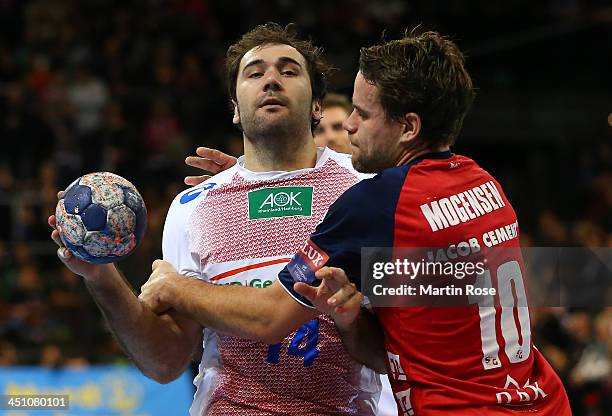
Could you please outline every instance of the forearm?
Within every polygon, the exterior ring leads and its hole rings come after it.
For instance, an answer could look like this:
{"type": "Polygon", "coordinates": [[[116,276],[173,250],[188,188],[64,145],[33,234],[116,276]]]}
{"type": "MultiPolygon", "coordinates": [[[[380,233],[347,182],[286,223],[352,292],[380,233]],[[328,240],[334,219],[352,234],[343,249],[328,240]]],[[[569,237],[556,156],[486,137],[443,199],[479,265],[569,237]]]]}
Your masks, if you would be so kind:
{"type": "Polygon", "coordinates": [[[270,343],[276,343],[294,330],[304,322],[319,314],[315,311],[306,311],[287,295],[277,282],[264,289],[232,285],[214,285],[199,280],[183,278],[177,282],[181,282],[170,292],[172,297],[168,301],[175,310],[196,321],[201,325],[223,333],[239,337],[270,343]]]}
{"type": "Polygon", "coordinates": [[[387,373],[385,360],[386,354],[384,343],[384,334],[383,329],[374,314],[365,308],[362,307],[360,312],[355,321],[351,324],[345,327],[337,325],[337,328],[342,338],[344,345],[352,357],[357,361],[371,368],[377,372],[383,374],[387,373]]]}
{"type": "Polygon", "coordinates": [[[168,315],[158,316],[138,299],[129,285],[114,266],[107,266],[100,278],[95,280],[85,280],[88,289],[102,313],[112,332],[126,353],[142,371],[146,375],[160,382],[167,382],[179,375],[189,361],[193,346],[172,317],[168,315]]]}

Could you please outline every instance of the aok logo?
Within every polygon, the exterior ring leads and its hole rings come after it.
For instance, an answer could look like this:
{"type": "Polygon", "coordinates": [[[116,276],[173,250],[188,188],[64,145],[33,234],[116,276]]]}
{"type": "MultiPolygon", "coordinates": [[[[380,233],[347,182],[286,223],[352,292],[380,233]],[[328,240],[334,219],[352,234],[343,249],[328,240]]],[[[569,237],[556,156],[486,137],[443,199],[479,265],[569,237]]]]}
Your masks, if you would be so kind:
{"type": "Polygon", "coordinates": [[[253,191],[248,193],[249,211],[249,219],[255,219],[290,216],[311,216],[312,204],[313,187],[277,187],[275,188],[266,188],[253,191]]]}
{"type": "Polygon", "coordinates": [[[301,195],[302,191],[295,193],[291,190],[289,193],[285,192],[271,193],[266,199],[260,206],[259,209],[263,209],[267,207],[271,208],[278,207],[284,207],[289,205],[291,206],[295,204],[296,207],[302,207],[297,197],[301,195]]]}

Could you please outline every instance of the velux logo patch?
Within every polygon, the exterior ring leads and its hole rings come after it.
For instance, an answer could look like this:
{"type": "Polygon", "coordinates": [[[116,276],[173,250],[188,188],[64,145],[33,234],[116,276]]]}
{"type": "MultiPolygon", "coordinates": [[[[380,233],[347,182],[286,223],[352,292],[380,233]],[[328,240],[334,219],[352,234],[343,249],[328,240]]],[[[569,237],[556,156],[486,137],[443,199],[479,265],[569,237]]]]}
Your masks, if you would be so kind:
{"type": "Polygon", "coordinates": [[[256,190],[248,193],[249,213],[249,219],[253,220],[257,219],[278,217],[291,216],[311,216],[312,204],[313,187],[276,187],[256,190]]]}
{"type": "Polygon", "coordinates": [[[315,276],[315,272],[323,267],[329,259],[329,256],[320,248],[309,239],[302,246],[299,251],[295,254],[290,262],[286,267],[296,282],[305,282],[311,284],[316,280],[315,276]]]}

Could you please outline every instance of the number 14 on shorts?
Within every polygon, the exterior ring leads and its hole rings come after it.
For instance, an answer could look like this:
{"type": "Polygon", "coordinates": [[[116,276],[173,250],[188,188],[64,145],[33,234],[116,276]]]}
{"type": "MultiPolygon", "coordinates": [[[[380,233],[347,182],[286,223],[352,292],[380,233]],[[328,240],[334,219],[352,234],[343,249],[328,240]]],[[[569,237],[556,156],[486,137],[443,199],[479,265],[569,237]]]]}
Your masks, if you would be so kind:
{"type": "MultiPolygon", "coordinates": [[[[309,321],[297,329],[287,348],[287,354],[293,356],[303,357],[304,363],[304,367],[308,367],[312,365],[319,352],[317,347],[319,332],[319,322],[316,318],[309,321]]],[[[268,346],[267,362],[273,364],[278,364],[280,360],[280,356],[282,343],[273,344],[268,346]]]]}

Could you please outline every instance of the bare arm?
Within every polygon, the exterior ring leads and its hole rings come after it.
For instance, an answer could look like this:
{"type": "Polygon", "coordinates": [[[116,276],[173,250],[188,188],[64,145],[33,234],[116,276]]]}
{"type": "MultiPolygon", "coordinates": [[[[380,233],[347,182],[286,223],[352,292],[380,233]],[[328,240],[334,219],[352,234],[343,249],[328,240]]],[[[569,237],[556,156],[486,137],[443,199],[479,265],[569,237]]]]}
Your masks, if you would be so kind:
{"type": "Polygon", "coordinates": [[[381,374],[386,374],[387,372],[385,359],[386,355],[384,344],[384,335],[382,327],[373,312],[362,306],[356,319],[353,323],[347,326],[336,325],[347,350],[354,359],[381,374]]]}
{"type": "MultiPolygon", "coordinates": [[[[83,262],[72,255],[68,249],[62,247],[56,229],[52,233],[52,239],[59,245],[58,256],[69,269],[84,277],[86,286],[105,318],[112,332],[126,353],[145,375],[161,383],[167,383],[177,378],[189,363],[192,353],[198,346],[202,333],[200,325],[182,316],[174,311],[159,316],[138,299],[129,285],[113,264],[95,265],[83,262]]],[[[49,220],[50,226],[55,227],[55,219],[53,215],[49,220]]]]}
{"type": "Polygon", "coordinates": [[[279,342],[303,323],[320,315],[319,311],[302,306],[291,297],[277,281],[265,288],[256,288],[233,285],[215,285],[179,275],[169,263],[157,259],[153,266],[156,273],[160,273],[160,277],[144,285],[140,297],[158,313],[171,308],[196,321],[203,326],[224,333],[239,337],[256,340],[271,344],[279,342]]]}
{"type": "Polygon", "coordinates": [[[145,375],[161,383],[169,382],[177,378],[189,364],[192,355],[201,342],[202,328],[195,322],[182,316],[174,310],[158,316],[137,298],[129,285],[113,265],[105,270],[97,280],[85,280],[86,286],[102,313],[112,332],[125,352],[145,375]]]}
{"type": "Polygon", "coordinates": [[[318,309],[307,308],[291,297],[278,281],[263,289],[230,285],[219,286],[181,276],[168,262],[157,260],[153,264],[154,274],[160,275],[143,286],[140,298],[158,313],[171,308],[198,322],[203,326],[223,333],[273,344],[279,342],[303,323],[323,313],[331,315],[334,319],[347,349],[356,360],[381,373],[386,373],[383,330],[372,313],[360,307],[362,296],[349,281],[342,269],[324,267],[315,274],[324,281],[318,288],[301,283],[296,284],[296,291],[310,300],[318,309]]]}

